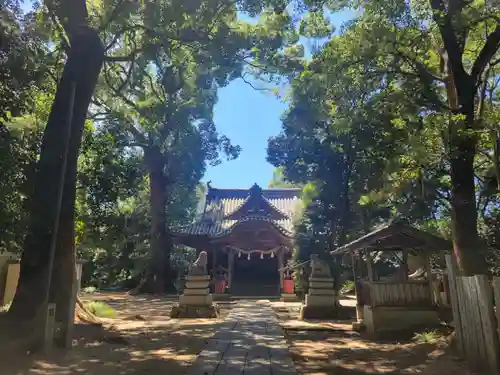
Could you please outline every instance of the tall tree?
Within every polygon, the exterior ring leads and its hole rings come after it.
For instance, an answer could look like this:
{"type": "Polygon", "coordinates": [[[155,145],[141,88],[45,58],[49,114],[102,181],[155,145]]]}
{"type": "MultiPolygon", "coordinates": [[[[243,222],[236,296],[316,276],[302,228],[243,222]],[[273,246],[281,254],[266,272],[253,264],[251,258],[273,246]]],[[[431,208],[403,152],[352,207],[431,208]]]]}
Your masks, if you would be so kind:
{"type": "Polygon", "coordinates": [[[397,152],[406,151],[386,172],[402,176],[402,172],[407,173],[403,180],[420,188],[422,198],[426,195],[424,184],[433,185],[421,208],[437,209],[433,202],[446,200],[447,184],[450,191],[450,207],[454,250],[466,275],[485,271],[477,227],[475,165],[478,136],[484,129],[484,124],[478,117],[482,93],[478,91],[492,67],[496,66],[499,44],[498,5],[480,2],[435,0],[428,3],[409,3],[405,1],[379,1],[368,4],[357,2],[335,2],[336,6],[364,7],[360,17],[346,26],[342,36],[332,38],[318,58],[320,71],[325,72],[327,78],[344,71],[344,88],[364,80],[373,86],[364,90],[371,103],[380,111],[392,106],[394,117],[387,113],[394,128],[387,136],[397,135],[404,129],[414,139],[406,143],[395,142],[397,152]],[[432,145],[432,153],[426,156],[418,143],[432,145]],[[430,158],[441,154],[440,163],[430,158]],[[376,97],[380,98],[378,103],[372,101],[376,97]],[[444,181],[447,173],[449,181],[444,181]]]}
{"type": "MultiPolygon", "coordinates": [[[[291,20],[286,14],[269,12],[262,25],[245,24],[237,21],[236,13],[237,9],[256,14],[271,2],[234,3],[225,1],[189,3],[177,2],[133,2],[119,0],[108,3],[89,3],[83,0],[76,2],[63,0],[47,1],[43,10],[53,22],[53,33],[68,57],[58,88],[44,135],[31,203],[29,228],[24,247],[18,290],[10,312],[11,317],[31,319],[37,314],[44,299],[43,285],[40,281],[49,271],[54,224],[59,219],[53,283],[64,286],[49,298],[58,301],[57,317],[67,316],[67,302],[71,293],[69,280],[74,277],[74,218],[76,171],[79,147],[87,111],[104,61],[114,75],[115,82],[121,79],[121,84],[107,95],[135,101],[142,94],[134,91],[137,87],[144,87],[148,84],[136,82],[151,79],[150,69],[156,69],[164,79],[165,92],[175,96],[176,83],[168,80],[177,75],[172,66],[182,72],[182,61],[175,61],[173,51],[190,49],[196,52],[196,63],[204,68],[209,76],[217,76],[216,80],[206,81],[205,85],[217,87],[243,75],[243,69],[248,63],[264,61],[276,55],[276,51],[284,45],[294,42],[294,30],[285,26],[291,20]],[[66,145],[55,136],[65,133],[74,90],[74,99],[69,146],[66,161],[64,156],[66,145]],[[59,185],[52,183],[65,173],[61,213],[57,215],[59,185]],[[129,84],[131,77],[135,84],[129,84]]],[[[153,152],[147,155],[151,165],[158,163],[158,155],[153,152]]],[[[162,222],[156,222],[155,233],[165,232],[162,222]]],[[[159,186],[151,184],[154,191],[161,191],[159,186]]]]}

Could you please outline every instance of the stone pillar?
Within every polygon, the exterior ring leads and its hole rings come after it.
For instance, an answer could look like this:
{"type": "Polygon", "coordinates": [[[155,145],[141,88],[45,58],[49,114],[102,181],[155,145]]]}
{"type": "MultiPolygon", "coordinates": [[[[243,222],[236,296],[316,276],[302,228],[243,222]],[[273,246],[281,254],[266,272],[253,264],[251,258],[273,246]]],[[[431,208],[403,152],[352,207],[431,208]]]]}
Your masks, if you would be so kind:
{"type": "Polygon", "coordinates": [[[186,285],[184,289],[183,294],[179,296],[179,304],[173,307],[171,313],[171,318],[217,318],[218,312],[213,303],[212,296],[209,291],[210,276],[207,271],[207,253],[203,250],[197,259],[190,267],[186,280],[186,285]]]}
{"type": "Polygon", "coordinates": [[[311,257],[311,262],[312,272],[309,281],[309,291],[305,298],[305,302],[302,306],[300,312],[300,319],[332,319],[338,317],[338,305],[334,287],[334,280],[332,276],[328,265],[321,261],[317,255],[313,254],[311,257]]]}
{"type": "Polygon", "coordinates": [[[179,298],[179,305],[211,305],[212,301],[212,296],[209,292],[210,275],[188,275],[185,287],[183,294],[179,298]]]}

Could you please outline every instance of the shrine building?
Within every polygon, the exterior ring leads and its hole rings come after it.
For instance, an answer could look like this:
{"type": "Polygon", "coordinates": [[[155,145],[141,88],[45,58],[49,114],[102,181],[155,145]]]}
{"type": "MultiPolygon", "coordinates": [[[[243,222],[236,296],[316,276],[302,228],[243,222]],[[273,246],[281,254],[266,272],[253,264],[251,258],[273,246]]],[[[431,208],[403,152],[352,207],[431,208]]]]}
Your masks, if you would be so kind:
{"type": "Polygon", "coordinates": [[[280,270],[292,256],[294,220],[301,208],[300,188],[282,188],[262,189],[256,183],[249,189],[216,189],[207,184],[208,189],[201,218],[193,224],[176,229],[173,234],[176,243],[191,247],[208,253],[208,270],[214,277],[218,270],[224,270],[227,283],[227,291],[234,296],[279,296],[283,287],[284,272],[280,270]]]}

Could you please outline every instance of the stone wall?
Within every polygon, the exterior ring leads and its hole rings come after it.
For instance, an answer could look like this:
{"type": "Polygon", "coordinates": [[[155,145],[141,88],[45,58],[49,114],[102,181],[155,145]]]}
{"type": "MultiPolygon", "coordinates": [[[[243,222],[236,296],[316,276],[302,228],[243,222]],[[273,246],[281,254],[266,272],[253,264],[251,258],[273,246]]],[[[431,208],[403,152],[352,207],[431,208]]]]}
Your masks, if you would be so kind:
{"type": "Polygon", "coordinates": [[[407,307],[378,307],[364,306],[363,311],[363,322],[366,328],[366,332],[370,335],[374,336],[384,332],[392,332],[411,330],[417,328],[432,328],[438,326],[440,321],[437,310],[423,307],[422,309],[407,307]]]}

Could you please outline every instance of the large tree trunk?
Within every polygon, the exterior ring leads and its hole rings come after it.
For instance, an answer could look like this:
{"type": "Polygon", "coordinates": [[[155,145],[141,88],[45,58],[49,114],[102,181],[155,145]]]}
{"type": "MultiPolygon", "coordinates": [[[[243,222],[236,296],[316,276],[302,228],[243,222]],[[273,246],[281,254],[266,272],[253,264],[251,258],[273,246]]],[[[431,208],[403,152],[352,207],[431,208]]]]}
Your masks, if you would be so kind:
{"type": "Polygon", "coordinates": [[[475,141],[465,136],[464,139],[458,139],[454,141],[455,151],[450,159],[451,171],[452,199],[451,203],[452,209],[452,216],[451,221],[452,225],[453,243],[454,252],[458,260],[460,267],[465,274],[470,275],[484,272],[479,246],[479,238],[477,228],[477,216],[474,177],[474,169],[475,141]]]}
{"type": "Polygon", "coordinates": [[[104,59],[104,48],[96,31],[89,28],[84,28],[81,33],[85,41],[84,45],[77,45],[73,43],[72,48],[83,48],[82,53],[85,57],[79,70],[79,80],[76,91],[70,142],[68,151],[61,208],[59,219],[58,233],[54,259],[53,275],[51,279],[50,302],[56,303],[56,321],[61,322],[63,327],[67,327],[68,319],[73,319],[71,314],[72,306],[67,302],[71,301],[73,290],[72,280],[76,280],[76,271],[75,267],[76,257],[74,233],[77,172],[77,164],[84,126],[88,110],[104,59]]]}
{"type": "Polygon", "coordinates": [[[71,42],[72,46],[60,81],[58,85],[48,122],[44,133],[40,157],[35,178],[34,191],[30,201],[30,220],[21,262],[20,276],[16,293],[9,314],[15,318],[34,319],[42,306],[48,285],[45,281],[48,276],[52,238],[56,219],[60,187],[57,182],[60,179],[66,142],[61,141],[61,134],[65,133],[68,112],[73,84],[76,84],[73,118],[68,156],[62,207],[63,214],[59,227],[58,250],[56,254],[57,286],[63,289],[71,287],[67,283],[73,279],[62,278],[62,272],[74,273],[73,216],[74,212],[76,164],[83,126],[90,101],[103,61],[104,49],[96,31],[82,26],[74,35],[71,42]]]}
{"type": "Polygon", "coordinates": [[[170,241],[167,229],[166,209],[167,199],[167,183],[164,171],[165,162],[164,157],[158,148],[153,146],[145,149],[145,161],[148,169],[150,180],[150,204],[151,226],[151,255],[149,269],[146,275],[146,279],[139,291],[144,292],[155,293],[159,294],[164,293],[166,286],[166,281],[169,277],[170,261],[170,241]]]}
{"type": "Polygon", "coordinates": [[[464,275],[484,274],[487,270],[484,255],[481,248],[477,226],[476,188],[475,183],[474,162],[476,151],[477,137],[473,134],[466,134],[474,129],[474,92],[472,87],[468,91],[469,95],[458,95],[459,108],[466,118],[464,122],[465,126],[456,129],[452,129],[450,139],[450,168],[452,197],[451,202],[452,214],[451,221],[454,252],[457,258],[460,267],[464,275]]]}

